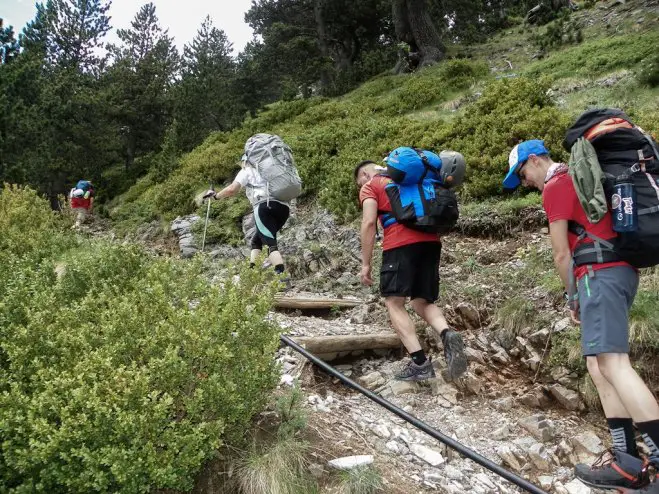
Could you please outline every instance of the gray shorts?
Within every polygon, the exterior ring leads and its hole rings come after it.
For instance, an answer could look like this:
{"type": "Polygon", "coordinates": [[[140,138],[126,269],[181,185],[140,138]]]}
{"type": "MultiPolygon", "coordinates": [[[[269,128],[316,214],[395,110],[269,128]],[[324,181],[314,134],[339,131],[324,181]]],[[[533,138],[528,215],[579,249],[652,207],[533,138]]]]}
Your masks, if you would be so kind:
{"type": "Polygon", "coordinates": [[[595,271],[594,275],[586,274],[578,281],[578,287],[580,310],[582,352],[584,356],[598,355],[604,353],[629,353],[629,324],[628,320],[629,312],[638,288],[639,278],[637,271],[630,267],[624,266],[616,266],[595,271]]]}

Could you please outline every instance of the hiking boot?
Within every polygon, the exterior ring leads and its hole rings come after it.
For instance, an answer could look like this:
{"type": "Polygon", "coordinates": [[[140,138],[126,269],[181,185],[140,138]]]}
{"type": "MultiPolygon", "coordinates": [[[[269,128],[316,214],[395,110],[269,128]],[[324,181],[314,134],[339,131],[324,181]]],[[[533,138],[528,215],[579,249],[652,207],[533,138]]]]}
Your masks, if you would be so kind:
{"type": "Polygon", "coordinates": [[[592,466],[581,464],[575,465],[575,475],[580,481],[589,486],[602,489],[639,489],[645,487],[649,482],[648,467],[648,463],[638,458],[622,452],[613,450],[607,450],[601,454],[592,466]]]}
{"type": "Polygon", "coordinates": [[[467,370],[467,359],[465,353],[463,340],[460,334],[449,327],[442,335],[442,341],[444,350],[444,354],[448,369],[447,374],[451,381],[452,381],[462,376],[467,370]]]}
{"type": "Polygon", "coordinates": [[[430,358],[428,357],[424,363],[420,365],[415,364],[411,359],[407,365],[403,367],[400,373],[394,376],[394,380],[407,381],[420,381],[429,379],[435,377],[435,372],[430,358]]]}
{"type": "Polygon", "coordinates": [[[624,489],[620,491],[629,494],[659,494],[659,478],[655,477],[650,484],[642,488],[632,490],[624,489]]]}

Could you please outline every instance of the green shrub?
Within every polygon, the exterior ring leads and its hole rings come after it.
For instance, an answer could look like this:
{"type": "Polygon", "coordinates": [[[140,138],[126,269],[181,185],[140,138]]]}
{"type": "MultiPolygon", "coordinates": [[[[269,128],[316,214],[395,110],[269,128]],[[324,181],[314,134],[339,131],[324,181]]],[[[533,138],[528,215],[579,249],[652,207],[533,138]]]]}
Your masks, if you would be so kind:
{"type": "Polygon", "coordinates": [[[640,83],[651,87],[659,86],[659,53],[655,53],[642,61],[638,73],[638,78],[640,83]]]}
{"type": "Polygon", "coordinates": [[[502,181],[507,171],[508,155],[513,146],[524,139],[543,139],[555,160],[564,160],[567,156],[560,146],[569,122],[567,116],[554,107],[547,93],[549,83],[548,79],[532,80],[525,78],[498,81],[489,85],[480,98],[466,109],[464,114],[456,118],[451,126],[438,127],[431,138],[429,146],[436,149],[454,149],[464,154],[468,165],[467,181],[463,189],[463,198],[478,199],[499,195],[502,190],[502,181]]]}
{"type": "Polygon", "coordinates": [[[553,78],[568,77],[579,75],[590,77],[621,69],[634,67],[645,58],[655,53],[656,47],[659,43],[659,30],[645,32],[641,35],[637,34],[630,34],[601,39],[564,49],[552,54],[544,60],[531,64],[524,70],[525,74],[538,77],[547,74],[551,74],[553,78]]]}
{"type": "Polygon", "coordinates": [[[254,414],[262,409],[269,389],[277,383],[273,355],[278,343],[278,331],[265,320],[277,285],[261,278],[269,274],[245,268],[217,286],[205,280],[203,261],[187,262],[154,258],[140,248],[99,242],[78,244],[63,235],[46,202],[27,190],[5,188],[0,197],[0,224],[3,228],[0,273],[0,468],[3,490],[26,492],[146,492],[158,489],[190,489],[194,475],[223,442],[241,437],[254,414]],[[5,228],[4,221],[33,225],[33,230],[20,239],[17,225],[5,228]]]}

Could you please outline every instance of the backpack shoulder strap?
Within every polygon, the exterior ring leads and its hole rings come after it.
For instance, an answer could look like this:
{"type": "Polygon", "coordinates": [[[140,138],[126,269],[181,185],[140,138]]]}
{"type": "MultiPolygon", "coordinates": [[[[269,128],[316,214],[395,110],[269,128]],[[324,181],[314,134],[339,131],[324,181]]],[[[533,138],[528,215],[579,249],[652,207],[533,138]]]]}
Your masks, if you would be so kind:
{"type": "Polygon", "coordinates": [[[643,135],[643,137],[647,140],[654,152],[656,159],[659,160],[659,148],[658,148],[656,143],[652,137],[647,133],[643,131],[641,131],[643,135]]]}

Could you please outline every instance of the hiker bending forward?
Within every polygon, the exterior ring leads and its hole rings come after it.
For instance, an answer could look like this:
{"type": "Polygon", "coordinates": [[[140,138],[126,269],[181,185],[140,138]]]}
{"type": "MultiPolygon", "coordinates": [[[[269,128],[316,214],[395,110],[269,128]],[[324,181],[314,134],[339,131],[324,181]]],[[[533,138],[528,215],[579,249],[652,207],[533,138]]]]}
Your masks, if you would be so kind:
{"type": "Polygon", "coordinates": [[[602,239],[615,238],[610,210],[599,223],[591,224],[580,202],[566,165],[553,162],[542,140],[520,142],[512,151],[509,158],[509,172],[504,181],[505,188],[515,188],[521,183],[525,186],[535,188],[542,192],[542,202],[548,218],[555,266],[566,288],[566,293],[570,293],[570,279],[573,275],[577,281],[578,295],[571,305],[571,315],[574,322],[581,325],[581,344],[588,371],[597,389],[613,440],[613,449],[607,459],[604,455],[592,467],[582,464],[576,466],[574,475],[589,485],[606,489],[641,489],[633,492],[658,492],[656,483],[643,489],[649,482],[645,464],[640,458],[636,445],[633,423],[635,423],[651,453],[650,460],[656,464],[659,459],[659,405],[651,392],[632,366],[629,357],[629,310],[633,302],[639,282],[638,272],[630,265],[621,261],[579,266],[571,270],[571,261],[575,248],[588,239],[580,240],[569,228],[570,222],[578,223],[589,233],[602,239]]]}
{"type": "MultiPolygon", "coordinates": [[[[466,371],[467,365],[462,338],[457,332],[450,328],[441,310],[433,303],[438,299],[440,255],[442,245],[438,234],[419,232],[395,222],[384,228],[382,263],[380,275],[380,291],[384,299],[391,323],[411,357],[411,361],[394,377],[399,380],[417,381],[435,377],[431,359],[425,355],[417,336],[415,326],[406,310],[405,304],[408,297],[415,312],[441,334],[449,375],[454,380],[466,371]]],[[[361,230],[361,256],[362,260],[361,277],[362,283],[369,286],[373,284],[371,263],[374,248],[378,215],[392,210],[384,187],[392,180],[381,174],[384,170],[371,161],[365,161],[358,164],[354,171],[354,178],[360,190],[360,200],[363,211],[361,230]]]]}
{"type": "Polygon", "coordinates": [[[268,259],[277,274],[283,274],[285,269],[283,257],[278,249],[277,234],[285,224],[290,214],[290,209],[288,203],[267,196],[267,183],[253,166],[247,164],[245,155],[241,161],[241,169],[231,184],[218,192],[210,190],[203,197],[219,199],[236,195],[244,187],[248,199],[252,205],[256,229],[251,241],[250,266],[254,267],[256,260],[264,245],[268,247],[269,252],[268,259]]]}

